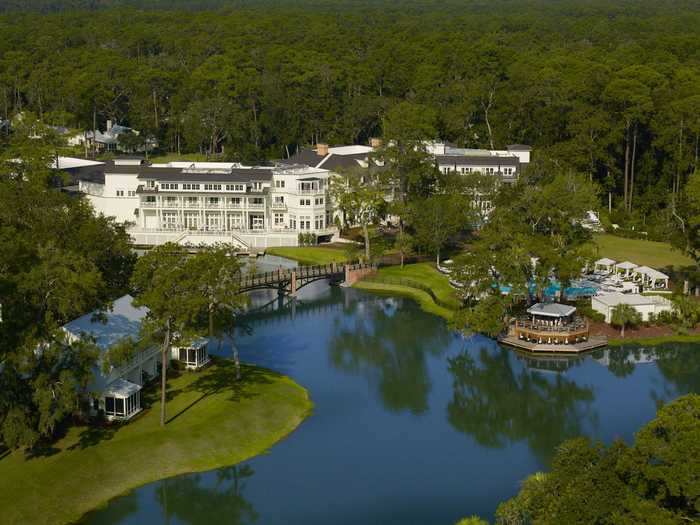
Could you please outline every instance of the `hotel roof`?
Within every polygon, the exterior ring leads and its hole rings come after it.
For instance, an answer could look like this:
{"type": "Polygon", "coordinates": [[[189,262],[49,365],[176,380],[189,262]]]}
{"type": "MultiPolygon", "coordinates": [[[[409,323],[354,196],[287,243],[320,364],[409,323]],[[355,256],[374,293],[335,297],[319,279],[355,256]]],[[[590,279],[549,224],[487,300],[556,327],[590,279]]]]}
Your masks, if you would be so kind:
{"type": "Polygon", "coordinates": [[[528,308],[527,313],[532,315],[536,315],[559,318],[571,315],[576,311],[575,307],[558,303],[538,303],[528,308]]]}

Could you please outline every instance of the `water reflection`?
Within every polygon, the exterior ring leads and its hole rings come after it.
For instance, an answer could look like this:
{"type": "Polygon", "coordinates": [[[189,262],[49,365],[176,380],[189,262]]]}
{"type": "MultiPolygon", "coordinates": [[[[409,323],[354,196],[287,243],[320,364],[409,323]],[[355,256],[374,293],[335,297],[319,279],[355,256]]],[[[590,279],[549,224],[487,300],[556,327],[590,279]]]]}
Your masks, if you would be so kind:
{"type": "Polygon", "coordinates": [[[385,408],[395,412],[406,410],[414,414],[421,414],[428,410],[428,396],[431,389],[431,383],[426,364],[426,356],[440,356],[446,351],[450,337],[443,325],[431,316],[417,315],[413,308],[407,307],[398,308],[396,300],[388,299],[363,312],[356,311],[366,306],[361,303],[352,303],[345,306],[346,314],[355,309],[356,315],[336,321],[336,328],[329,344],[329,355],[332,366],[339,370],[364,377],[375,386],[385,408]]]}
{"type": "Polygon", "coordinates": [[[193,524],[209,523],[214,524],[241,525],[255,523],[259,517],[252,504],[243,497],[242,493],[245,486],[245,480],[253,476],[254,470],[249,465],[239,465],[216,470],[214,477],[196,474],[163,480],[157,489],[157,500],[162,510],[162,516],[167,523],[173,518],[182,523],[193,524]]]}
{"type": "Polygon", "coordinates": [[[514,367],[513,354],[507,349],[501,347],[483,348],[470,353],[464,352],[448,360],[448,367],[453,383],[453,394],[447,408],[449,423],[456,429],[472,436],[479,444],[490,447],[501,448],[518,441],[524,440],[541,461],[548,461],[557,445],[568,438],[580,435],[583,423],[592,419],[591,405],[594,400],[594,393],[591,388],[578,385],[562,374],[547,374],[524,367],[514,367]]]}

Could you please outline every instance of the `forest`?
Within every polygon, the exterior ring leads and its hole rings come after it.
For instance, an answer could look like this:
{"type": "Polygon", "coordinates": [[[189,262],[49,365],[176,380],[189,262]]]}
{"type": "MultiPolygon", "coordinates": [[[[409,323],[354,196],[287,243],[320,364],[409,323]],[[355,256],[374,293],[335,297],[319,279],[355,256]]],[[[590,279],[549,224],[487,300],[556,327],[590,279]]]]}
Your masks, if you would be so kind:
{"type": "Polygon", "coordinates": [[[514,142],[533,145],[536,158],[585,174],[601,185],[600,208],[613,207],[613,221],[656,238],[666,238],[683,185],[697,166],[700,141],[700,6],[695,2],[650,1],[596,2],[498,0],[491,2],[374,1],[350,2],[320,0],[305,2],[186,0],[139,2],[132,0],[30,0],[0,17],[0,118],[30,112],[45,123],[80,129],[104,128],[108,119],[156,137],[165,151],[212,153],[225,158],[258,161],[284,157],[301,146],[317,143],[367,143],[370,137],[383,135],[385,118],[403,101],[419,116],[427,139],[442,139],[467,147],[503,147],[514,142]]]}

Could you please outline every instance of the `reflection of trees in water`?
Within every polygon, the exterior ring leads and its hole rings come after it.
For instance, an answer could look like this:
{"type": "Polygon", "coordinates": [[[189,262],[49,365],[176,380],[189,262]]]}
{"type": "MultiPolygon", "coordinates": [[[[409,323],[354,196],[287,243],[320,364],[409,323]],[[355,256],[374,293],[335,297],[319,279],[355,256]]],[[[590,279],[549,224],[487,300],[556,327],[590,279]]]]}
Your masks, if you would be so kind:
{"type": "Polygon", "coordinates": [[[666,401],[687,393],[700,393],[700,348],[696,345],[684,344],[686,345],[663,345],[655,348],[656,363],[659,370],[668,383],[662,385],[660,393],[652,389],[651,396],[659,406],[666,401]]]}
{"type": "Polygon", "coordinates": [[[560,374],[547,374],[526,369],[514,370],[511,363],[510,351],[499,347],[493,350],[481,349],[475,358],[465,352],[449,360],[449,370],[453,377],[453,397],[448,406],[448,420],[455,429],[473,436],[478,443],[485,446],[501,448],[512,442],[526,440],[534,453],[543,461],[551,460],[555,447],[565,440],[581,434],[583,420],[592,417],[583,406],[589,406],[595,397],[591,388],[579,386],[560,374]]]}
{"type": "Polygon", "coordinates": [[[329,347],[330,361],[335,368],[349,373],[363,375],[372,383],[376,383],[382,402],[387,409],[394,411],[408,410],[415,414],[424,413],[428,407],[428,396],[431,386],[426,365],[426,354],[439,355],[446,350],[449,340],[449,333],[441,321],[395,299],[388,299],[362,303],[352,308],[352,315],[337,321],[337,326],[329,347]]]}
{"type": "Polygon", "coordinates": [[[250,466],[242,465],[215,470],[216,478],[211,486],[204,486],[202,475],[196,474],[164,480],[160,483],[157,496],[166,520],[174,518],[185,523],[196,524],[215,524],[240,525],[257,521],[258,515],[251,504],[242,495],[245,479],[250,477],[255,473],[250,466]]]}

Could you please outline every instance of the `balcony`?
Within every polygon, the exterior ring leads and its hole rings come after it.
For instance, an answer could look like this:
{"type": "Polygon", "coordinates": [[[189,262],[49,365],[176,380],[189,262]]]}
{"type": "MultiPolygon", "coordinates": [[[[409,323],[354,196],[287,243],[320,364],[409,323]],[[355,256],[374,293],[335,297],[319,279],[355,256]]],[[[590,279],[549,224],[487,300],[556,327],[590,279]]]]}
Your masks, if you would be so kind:
{"type": "Polygon", "coordinates": [[[300,195],[325,195],[326,192],[325,189],[297,189],[296,193],[300,195]]]}
{"type": "Polygon", "coordinates": [[[282,202],[273,202],[271,206],[272,210],[282,211],[286,211],[287,207],[286,203],[282,202]]]}
{"type": "Polygon", "coordinates": [[[161,206],[164,208],[180,208],[181,204],[179,200],[173,200],[171,201],[167,200],[163,200],[161,206]]]}
{"type": "Polygon", "coordinates": [[[242,209],[244,206],[242,202],[226,202],[225,207],[228,209],[242,209]]]}
{"type": "Polygon", "coordinates": [[[248,208],[251,209],[264,209],[265,207],[265,203],[259,203],[249,202],[248,204],[248,208]]]}
{"type": "Polygon", "coordinates": [[[141,201],[140,203],[140,207],[143,208],[156,208],[158,207],[158,203],[156,202],[149,202],[141,201]]]}
{"type": "Polygon", "coordinates": [[[205,204],[205,208],[208,209],[222,209],[223,207],[221,203],[219,202],[206,202],[205,204]]]}

